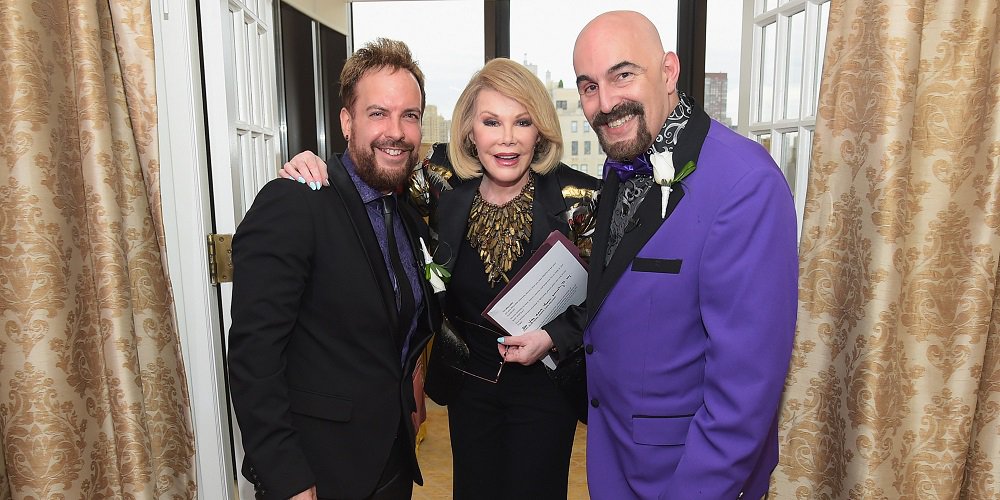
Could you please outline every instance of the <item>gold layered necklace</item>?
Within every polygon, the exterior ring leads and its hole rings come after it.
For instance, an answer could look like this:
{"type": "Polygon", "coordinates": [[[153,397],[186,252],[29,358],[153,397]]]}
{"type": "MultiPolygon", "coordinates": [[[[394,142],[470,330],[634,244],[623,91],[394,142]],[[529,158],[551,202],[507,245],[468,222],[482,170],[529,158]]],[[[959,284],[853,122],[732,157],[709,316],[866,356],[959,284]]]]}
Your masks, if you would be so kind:
{"type": "Polygon", "coordinates": [[[484,200],[477,189],[469,215],[466,238],[477,251],[484,265],[487,279],[491,288],[502,279],[506,282],[509,278],[505,275],[523,253],[525,248],[530,242],[532,227],[532,207],[534,195],[534,178],[529,174],[529,179],[518,195],[501,205],[496,205],[484,200]]]}

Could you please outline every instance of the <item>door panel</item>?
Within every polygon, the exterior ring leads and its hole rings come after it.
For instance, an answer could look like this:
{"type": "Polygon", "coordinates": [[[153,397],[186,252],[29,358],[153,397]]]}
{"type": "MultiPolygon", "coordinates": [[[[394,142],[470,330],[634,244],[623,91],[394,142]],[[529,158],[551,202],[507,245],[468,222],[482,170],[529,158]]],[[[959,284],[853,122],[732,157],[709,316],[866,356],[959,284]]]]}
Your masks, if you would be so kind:
{"type": "MultiPolygon", "coordinates": [[[[276,62],[274,48],[274,5],[272,0],[210,0],[201,3],[201,29],[207,118],[210,156],[210,172],[215,233],[233,233],[261,187],[274,177],[280,165],[277,144],[277,121],[276,62]]],[[[253,488],[238,472],[244,455],[235,418],[231,415],[234,457],[239,498],[253,499],[253,488]]],[[[223,355],[230,324],[231,284],[223,283],[218,286],[223,335],[223,355]]]]}

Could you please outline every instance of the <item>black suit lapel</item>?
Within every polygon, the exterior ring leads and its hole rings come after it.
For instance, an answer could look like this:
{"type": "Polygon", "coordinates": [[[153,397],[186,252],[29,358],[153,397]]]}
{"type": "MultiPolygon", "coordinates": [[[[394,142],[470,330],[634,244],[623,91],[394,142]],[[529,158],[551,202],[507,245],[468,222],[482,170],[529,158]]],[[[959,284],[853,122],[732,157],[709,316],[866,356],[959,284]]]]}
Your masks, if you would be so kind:
{"type": "MultiPolygon", "coordinates": [[[[422,276],[424,265],[424,259],[421,247],[421,240],[425,245],[429,236],[423,228],[423,223],[415,209],[410,203],[406,202],[400,196],[400,201],[397,206],[411,249],[418,273],[422,276]]],[[[429,285],[426,280],[420,279],[420,285],[425,297],[430,297],[429,285]]]]}
{"type": "Polygon", "coordinates": [[[538,249],[553,230],[559,230],[565,234],[568,230],[568,223],[563,215],[566,210],[565,200],[562,195],[562,187],[556,174],[552,173],[548,175],[536,175],[532,173],[535,179],[535,198],[532,209],[532,232],[530,246],[532,252],[538,249]]]}
{"type": "MultiPolygon", "coordinates": [[[[333,156],[328,159],[328,173],[331,186],[338,192],[350,217],[353,232],[365,250],[367,264],[378,282],[384,307],[386,311],[386,316],[390,321],[389,334],[398,330],[398,313],[395,306],[395,293],[384,260],[382,251],[370,222],[367,211],[355,186],[348,173],[337,157],[333,156]]],[[[344,265],[355,265],[355,263],[344,263],[344,265]]]]}
{"type": "Polygon", "coordinates": [[[438,313],[437,301],[433,290],[424,276],[424,259],[420,244],[422,239],[426,245],[429,238],[429,234],[423,221],[415,208],[409,203],[404,201],[398,204],[400,216],[417,266],[418,280],[423,296],[423,306],[419,312],[420,318],[417,323],[417,327],[409,343],[408,359],[404,360],[407,367],[419,354],[430,337],[429,333],[435,331],[434,315],[438,313]]]}
{"type": "Polygon", "coordinates": [[[438,238],[438,243],[433,255],[435,262],[445,266],[449,272],[453,271],[465,233],[472,202],[481,182],[481,178],[475,178],[459,184],[453,189],[441,192],[436,211],[438,238]]]}
{"type": "MultiPolygon", "coordinates": [[[[434,262],[444,265],[449,271],[453,271],[459,250],[464,239],[472,203],[482,181],[481,177],[463,182],[451,190],[442,192],[437,206],[438,238],[438,245],[434,252],[434,262]]],[[[562,196],[560,184],[555,174],[542,176],[535,175],[535,201],[532,208],[532,232],[530,244],[532,251],[539,247],[552,230],[558,229],[566,232],[569,228],[561,214],[565,211],[565,202],[562,196]]]]}

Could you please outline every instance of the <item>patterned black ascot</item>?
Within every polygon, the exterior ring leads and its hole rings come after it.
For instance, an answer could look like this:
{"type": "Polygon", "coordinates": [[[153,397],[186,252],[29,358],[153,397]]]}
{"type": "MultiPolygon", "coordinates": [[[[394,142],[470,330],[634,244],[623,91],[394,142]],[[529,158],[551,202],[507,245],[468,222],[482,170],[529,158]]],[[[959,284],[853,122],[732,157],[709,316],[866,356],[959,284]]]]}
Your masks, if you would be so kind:
{"type": "Polygon", "coordinates": [[[633,160],[627,168],[617,167],[623,170],[633,170],[625,178],[615,166],[618,162],[609,158],[605,164],[605,174],[610,169],[616,169],[622,182],[617,194],[617,198],[610,225],[605,265],[609,263],[625,232],[634,226],[633,218],[650,187],[654,184],[648,156],[656,153],[669,151],[673,152],[680,136],[693,112],[693,100],[684,93],[678,91],[679,101],[666,120],[653,143],[641,157],[633,160]],[[641,172],[634,164],[645,164],[648,168],[641,172]]]}

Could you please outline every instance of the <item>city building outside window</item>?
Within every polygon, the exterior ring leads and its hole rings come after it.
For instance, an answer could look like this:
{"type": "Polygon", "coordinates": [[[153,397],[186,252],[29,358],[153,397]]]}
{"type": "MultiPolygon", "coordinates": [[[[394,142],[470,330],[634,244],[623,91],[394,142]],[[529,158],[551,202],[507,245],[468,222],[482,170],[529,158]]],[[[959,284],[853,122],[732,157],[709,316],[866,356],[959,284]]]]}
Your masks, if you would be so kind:
{"type": "Polygon", "coordinates": [[[575,140],[571,142],[571,156],[575,156],[579,154],[579,142],[575,140]]]}
{"type": "Polygon", "coordinates": [[[578,123],[576,120],[572,120],[574,121],[571,121],[571,132],[576,133],[578,130],[578,123]]]}
{"type": "MultiPolygon", "coordinates": [[[[736,2],[728,2],[706,1],[707,15],[705,50],[705,70],[704,93],[701,104],[708,115],[723,124],[732,128],[736,128],[739,106],[741,99],[740,81],[741,75],[741,38],[743,19],[741,10],[733,8],[736,2]]],[[[754,0],[747,0],[742,3],[753,3],[754,0]]]]}
{"type": "Polygon", "coordinates": [[[447,2],[424,0],[385,2],[354,2],[350,4],[353,18],[352,27],[352,47],[356,49],[380,36],[403,41],[409,46],[425,75],[426,106],[422,120],[423,144],[447,142],[454,105],[471,75],[482,67],[485,53],[483,2],[447,2]],[[442,19],[462,19],[462,22],[449,23],[449,29],[438,32],[432,38],[419,30],[414,30],[414,23],[427,26],[437,23],[442,19]]]}

